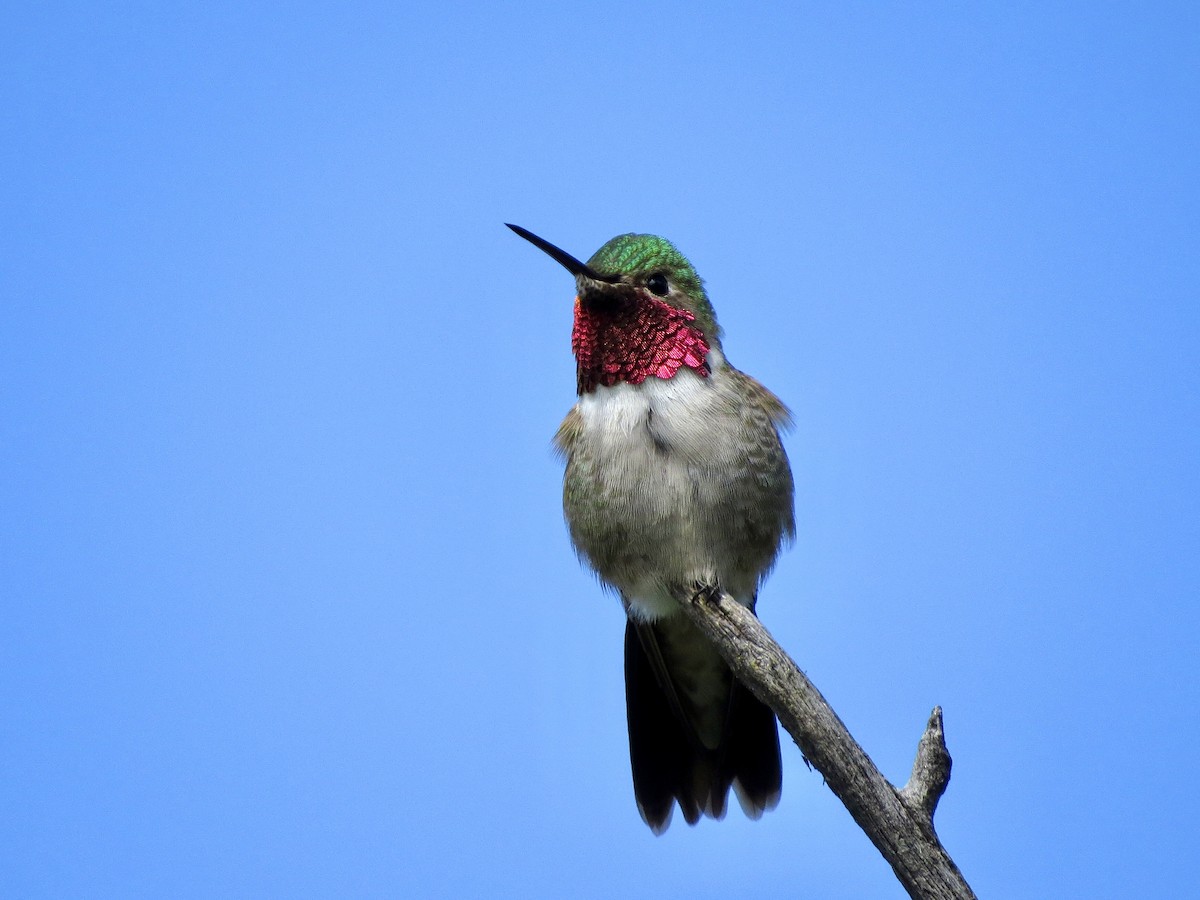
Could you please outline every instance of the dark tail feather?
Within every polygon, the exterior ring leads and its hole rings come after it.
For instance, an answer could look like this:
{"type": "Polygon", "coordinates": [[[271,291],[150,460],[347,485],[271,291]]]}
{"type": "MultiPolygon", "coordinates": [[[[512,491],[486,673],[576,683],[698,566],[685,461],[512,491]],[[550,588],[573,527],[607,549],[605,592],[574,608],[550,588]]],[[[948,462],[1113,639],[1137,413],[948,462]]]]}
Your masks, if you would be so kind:
{"type": "Polygon", "coordinates": [[[727,725],[721,746],[714,750],[703,747],[686,719],[669,673],[665,671],[659,655],[657,667],[642,640],[654,641],[652,626],[629,622],[625,634],[625,661],[627,712],[631,763],[635,795],[641,816],[656,834],[662,834],[669,825],[677,801],[688,824],[695,824],[703,814],[719,819],[724,815],[728,791],[732,783],[745,814],[756,819],[778,803],[782,781],[779,742],[774,713],[732,678],[727,725]],[[645,638],[638,635],[639,628],[647,631],[645,638]]]}
{"type": "Polygon", "coordinates": [[[775,715],[771,709],[755,697],[751,691],[735,679],[731,699],[730,719],[725,746],[725,761],[742,810],[749,818],[756,819],[777,806],[781,795],[782,780],[780,747],[775,715]]]}
{"type": "Polygon", "coordinates": [[[699,820],[699,806],[689,790],[685,792],[684,775],[690,775],[695,755],[692,741],[660,686],[633,622],[628,622],[625,637],[625,671],[628,727],[632,773],[636,800],[643,819],[656,834],[662,834],[670,823],[677,797],[689,824],[699,820]]]}

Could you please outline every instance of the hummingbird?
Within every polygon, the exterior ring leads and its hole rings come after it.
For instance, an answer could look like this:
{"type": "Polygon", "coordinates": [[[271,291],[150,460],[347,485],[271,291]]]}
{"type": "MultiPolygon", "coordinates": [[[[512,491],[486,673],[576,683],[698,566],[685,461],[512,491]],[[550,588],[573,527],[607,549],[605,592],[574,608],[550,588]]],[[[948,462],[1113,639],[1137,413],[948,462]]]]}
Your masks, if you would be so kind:
{"type": "Polygon", "coordinates": [[[745,814],[754,820],[778,804],[782,782],[780,748],[775,714],[737,680],[711,643],[689,620],[676,599],[703,586],[721,589],[753,612],[759,589],[786,542],[794,537],[793,478],[779,432],[790,424],[790,412],[773,393],[726,361],[715,313],[696,270],[670,241],[651,234],[623,234],[609,240],[585,263],[520,226],[507,227],[548,254],[576,278],[572,339],[578,400],[557,431],[553,444],[565,460],[564,512],[574,549],[605,585],[619,594],[626,616],[624,647],[627,722],[634,794],[642,819],[658,835],[668,829],[676,803],[690,826],[704,816],[723,818],[731,786],[745,814]]]}

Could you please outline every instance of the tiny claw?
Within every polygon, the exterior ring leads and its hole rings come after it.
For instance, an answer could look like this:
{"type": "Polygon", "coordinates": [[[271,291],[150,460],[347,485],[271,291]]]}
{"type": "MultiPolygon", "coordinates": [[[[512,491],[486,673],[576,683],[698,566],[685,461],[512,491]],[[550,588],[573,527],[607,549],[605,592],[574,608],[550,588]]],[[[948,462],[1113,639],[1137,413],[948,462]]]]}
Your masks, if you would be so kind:
{"type": "Polygon", "coordinates": [[[694,593],[692,598],[694,603],[705,602],[713,606],[719,606],[721,601],[722,594],[722,590],[718,584],[711,584],[706,582],[696,581],[693,586],[694,593]]]}

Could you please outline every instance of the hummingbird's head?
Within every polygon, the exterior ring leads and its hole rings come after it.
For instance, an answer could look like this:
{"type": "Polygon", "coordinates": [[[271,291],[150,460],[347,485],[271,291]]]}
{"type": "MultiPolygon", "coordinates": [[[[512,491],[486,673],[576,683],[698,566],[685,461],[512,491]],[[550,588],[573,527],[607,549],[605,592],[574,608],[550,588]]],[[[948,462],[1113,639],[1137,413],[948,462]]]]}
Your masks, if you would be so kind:
{"type": "Polygon", "coordinates": [[[622,382],[639,384],[649,377],[670,379],[686,368],[705,378],[723,361],[720,346],[720,329],[700,278],[686,258],[668,240],[654,235],[626,234],[612,238],[585,263],[519,226],[508,225],[515,232],[536,245],[576,276],[577,295],[572,343],[577,362],[578,385],[580,394],[622,382]]]}
{"type": "MultiPolygon", "coordinates": [[[[659,298],[673,308],[690,312],[695,318],[695,324],[711,344],[719,344],[720,332],[713,309],[704,290],[702,281],[691,264],[670,241],[659,236],[646,234],[625,234],[612,238],[588,260],[588,267],[599,275],[620,278],[615,284],[627,294],[636,293],[648,298],[659,298]]],[[[609,282],[586,284],[577,276],[583,301],[585,293],[600,295],[595,299],[601,302],[609,282]]]]}

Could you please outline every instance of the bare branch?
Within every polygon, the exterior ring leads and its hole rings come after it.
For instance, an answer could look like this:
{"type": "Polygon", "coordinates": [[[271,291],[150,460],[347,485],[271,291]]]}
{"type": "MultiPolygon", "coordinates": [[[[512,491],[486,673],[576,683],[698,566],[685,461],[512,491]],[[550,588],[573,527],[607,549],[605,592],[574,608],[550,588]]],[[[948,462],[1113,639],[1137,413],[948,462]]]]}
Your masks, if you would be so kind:
{"type": "Polygon", "coordinates": [[[911,897],[921,900],[966,900],[975,896],[936,835],[931,817],[949,781],[951,762],[944,740],[941,709],[935,707],[919,744],[909,784],[899,791],[884,778],[816,688],[752,613],[718,588],[698,584],[695,593],[678,598],[692,621],[709,637],[740,680],[773,709],[807,761],[823,775],[826,782],[888,862],[911,897]]]}
{"type": "Polygon", "coordinates": [[[950,777],[952,761],[945,744],[941,706],[934,708],[919,744],[909,781],[899,792],[901,799],[917,810],[932,823],[932,818],[938,802],[947,787],[950,777]]]}

